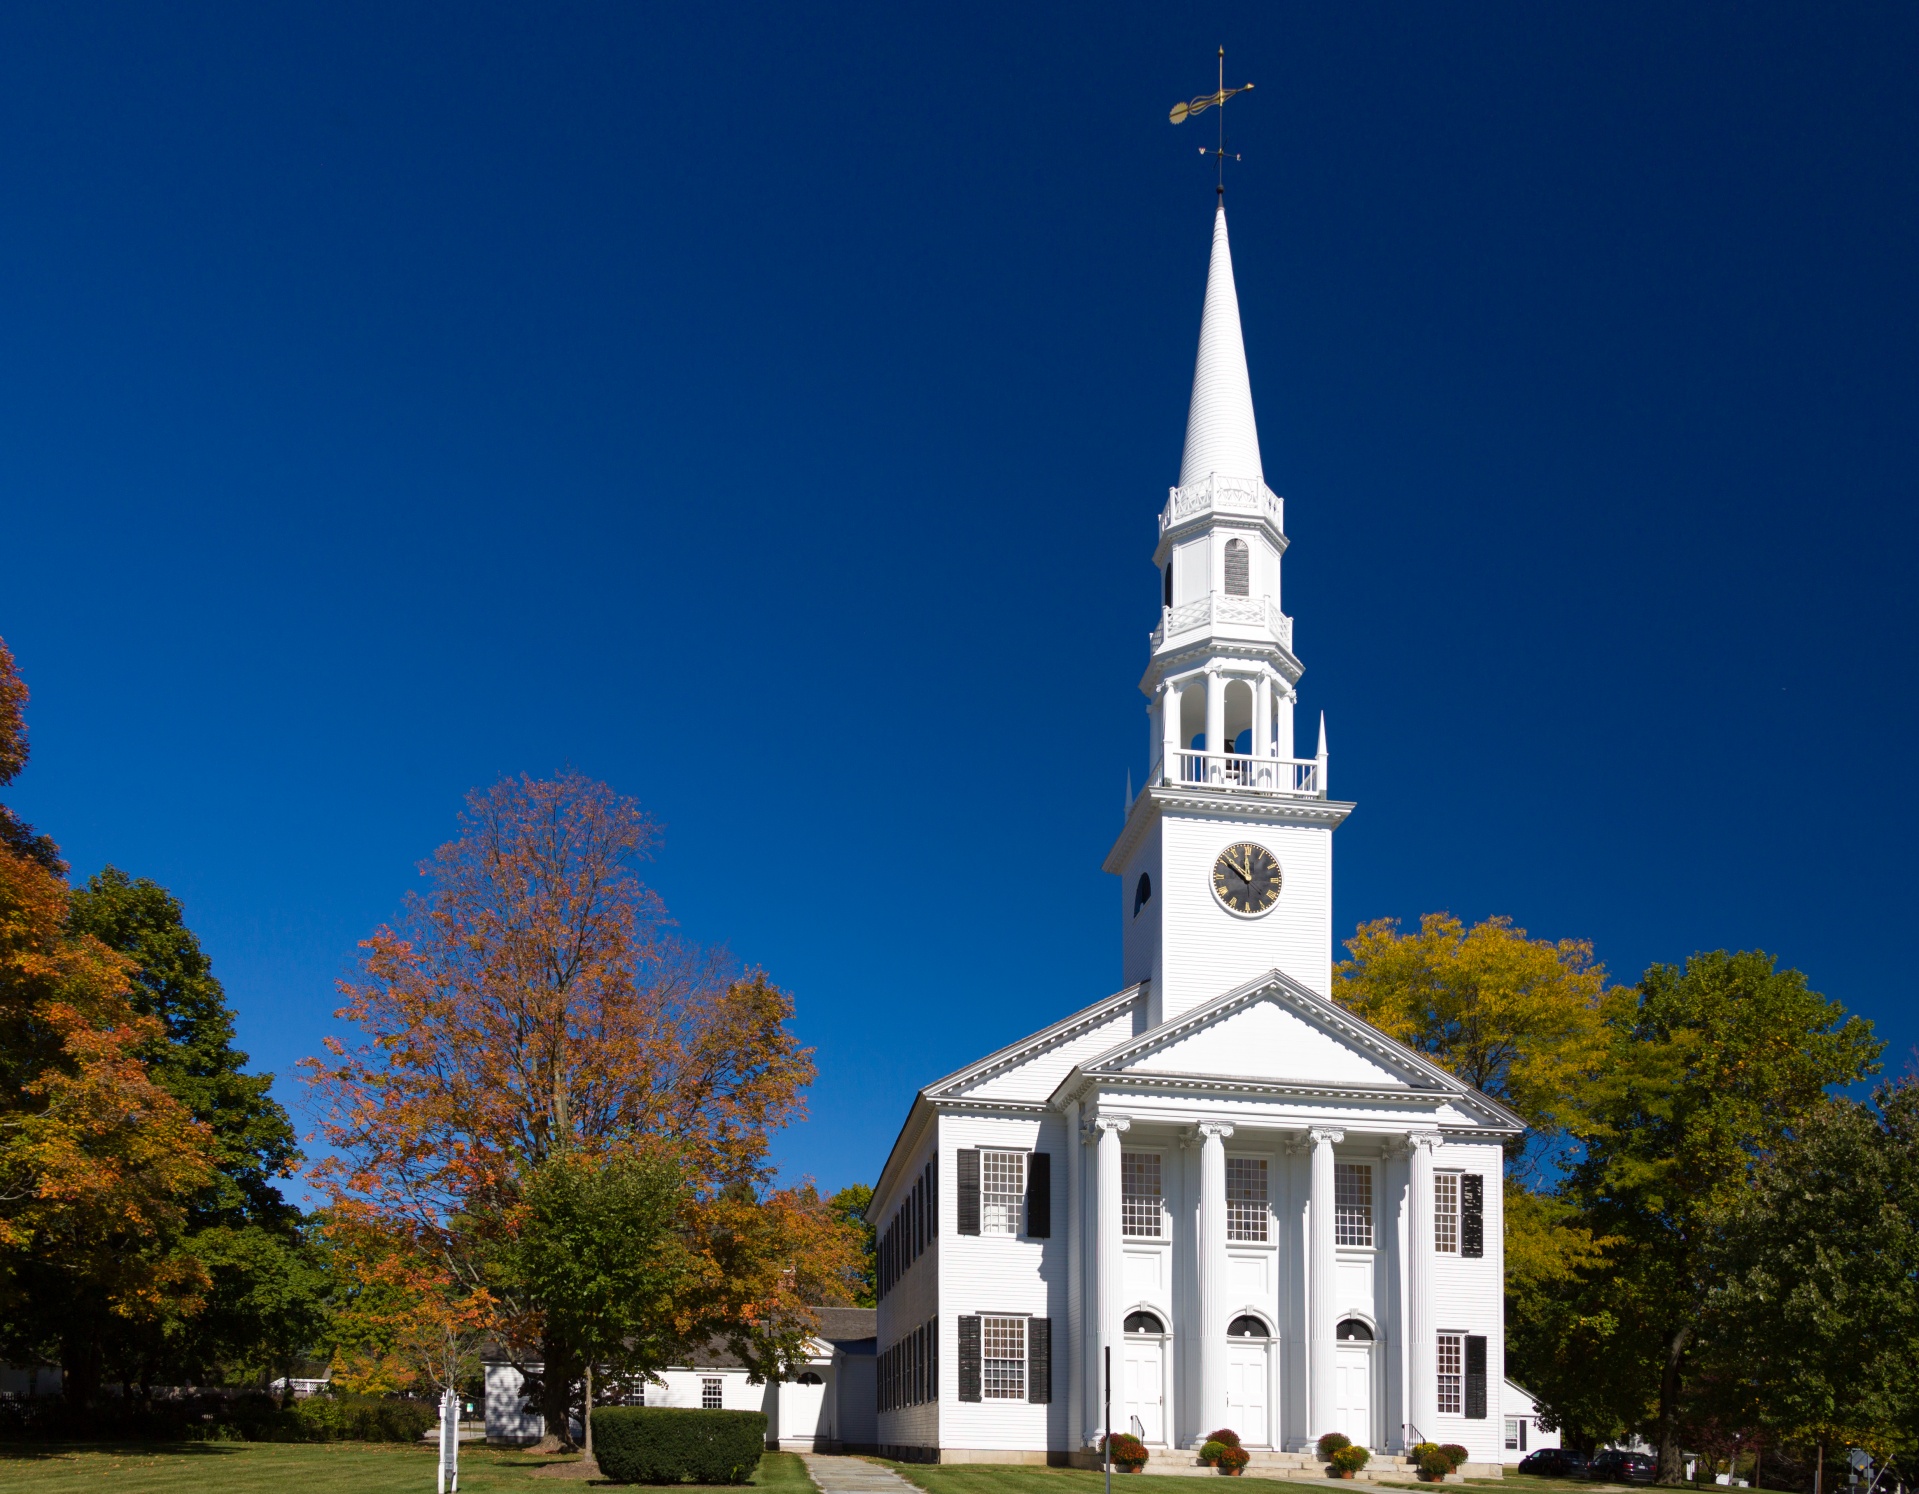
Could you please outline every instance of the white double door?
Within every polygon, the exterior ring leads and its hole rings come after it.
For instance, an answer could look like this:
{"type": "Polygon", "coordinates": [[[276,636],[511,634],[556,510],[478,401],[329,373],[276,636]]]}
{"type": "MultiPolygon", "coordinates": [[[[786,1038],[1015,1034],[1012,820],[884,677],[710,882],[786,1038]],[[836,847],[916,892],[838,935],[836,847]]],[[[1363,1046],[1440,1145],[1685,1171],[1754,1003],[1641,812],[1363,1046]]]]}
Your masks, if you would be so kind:
{"type": "Polygon", "coordinates": [[[1165,1445],[1165,1345],[1162,1339],[1155,1338],[1124,1341],[1121,1386],[1121,1408],[1124,1419],[1122,1429],[1136,1433],[1148,1444],[1165,1445]]]}
{"type": "Polygon", "coordinates": [[[1265,1341],[1229,1340],[1226,1355],[1226,1403],[1228,1424],[1247,1446],[1270,1446],[1269,1371],[1269,1353],[1265,1341]]]}
{"type": "Polygon", "coordinates": [[[1372,1415],[1372,1357],[1370,1344],[1339,1342],[1335,1352],[1335,1394],[1334,1417],[1335,1429],[1348,1437],[1354,1445],[1369,1448],[1374,1447],[1372,1415]]]}

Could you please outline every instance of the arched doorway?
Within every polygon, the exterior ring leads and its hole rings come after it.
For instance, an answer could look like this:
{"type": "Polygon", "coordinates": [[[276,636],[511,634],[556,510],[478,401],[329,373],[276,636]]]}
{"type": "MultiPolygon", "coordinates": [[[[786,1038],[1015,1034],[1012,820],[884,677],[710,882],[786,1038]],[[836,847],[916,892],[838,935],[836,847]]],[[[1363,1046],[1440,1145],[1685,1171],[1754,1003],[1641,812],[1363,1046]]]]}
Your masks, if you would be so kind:
{"type": "Polygon", "coordinates": [[[1372,1406],[1374,1333],[1371,1326],[1360,1318],[1348,1318],[1339,1323],[1336,1330],[1334,1428],[1346,1435],[1356,1446],[1374,1447],[1372,1406]]]}
{"type": "Polygon", "coordinates": [[[1226,1404],[1229,1423],[1248,1446],[1271,1446],[1272,1333],[1268,1324],[1255,1314],[1243,1314],[1233,1319],[1227,1330],[1226,1373],[1226,1404]]]}
{"type": "Polygon", "coordinates": [[[1123,1321],[1121,1382],[1119,1388],[1123,1426],[1149,1445],[1165,1446],[1167,1421],[1165,1399],[1167,1336],[1165,1325],[1156,1313],[1141,1309],[1129,1313],[1123,1321]]]}

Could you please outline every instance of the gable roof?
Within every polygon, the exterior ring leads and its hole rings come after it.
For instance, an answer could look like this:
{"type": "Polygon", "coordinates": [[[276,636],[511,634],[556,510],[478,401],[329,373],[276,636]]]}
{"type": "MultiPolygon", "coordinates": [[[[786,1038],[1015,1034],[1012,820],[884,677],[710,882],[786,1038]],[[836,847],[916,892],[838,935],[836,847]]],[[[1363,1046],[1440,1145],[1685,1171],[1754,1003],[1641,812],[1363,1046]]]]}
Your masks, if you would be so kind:
{"type": "Polygon", "coordinates": [[[1097,1080],[1134,1079],[1199,1091],[1250,1091],[1324,1099],[1447,1102],[1471,1116],[1474,1129],[1506,1135],[1525,1129],[1520,1117],[1429,1059],[1276,969],[1080,1062],[1049,1097],[1057,1105],[1097,1080]]]}

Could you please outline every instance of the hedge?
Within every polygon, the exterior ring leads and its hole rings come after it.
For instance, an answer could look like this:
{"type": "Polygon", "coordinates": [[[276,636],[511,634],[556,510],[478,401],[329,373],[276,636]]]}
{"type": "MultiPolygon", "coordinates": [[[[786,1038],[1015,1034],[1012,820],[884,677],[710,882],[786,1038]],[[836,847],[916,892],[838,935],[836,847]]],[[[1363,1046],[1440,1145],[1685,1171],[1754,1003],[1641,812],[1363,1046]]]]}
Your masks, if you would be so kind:
{"type": "Polygon", "coordinates": [[[149,1402],[106,1399],[87,1411],[71,1407],[60,1397],[0,1400],[0,1438],[26,1440],[324,1442],[349,1440],[412,1443],[437,1423],[437,1410],[431,1403],[352,1394],[324,1394],[302,1399],[283,1409],[275,1398],[255,1393],[236,1395],[204,1394],[149,1402]]]}
{"type": "Polygon", "coordinates": [[[609,1407],[596,1409],[592,1416],[594,1450],[601,1472],[611,1481],[623,1483],[671,1484],[689,1481],[700,1484],[744,1484],[752,1477],[764,1450],[768,1419],[765,1413],[684,1408],[609,1407]]]}

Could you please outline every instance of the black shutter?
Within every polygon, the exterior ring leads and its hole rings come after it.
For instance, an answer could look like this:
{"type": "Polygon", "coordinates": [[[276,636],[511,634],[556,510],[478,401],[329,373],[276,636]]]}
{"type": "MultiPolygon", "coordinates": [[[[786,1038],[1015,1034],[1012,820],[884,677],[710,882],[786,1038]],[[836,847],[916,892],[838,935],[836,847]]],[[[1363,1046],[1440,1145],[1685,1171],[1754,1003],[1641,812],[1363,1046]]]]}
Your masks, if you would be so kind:
{"type": "MultiPolygon", "coordinates": [[[[959,1329],[959,1388],[958,1399],[963,1402],[982,1402],[982,1363],[981,1320],[980,1316],[962,1316],[958,1319],[959,1329]]],[[[974,1152],[975,1166],[978,1155],[974,1152]]]]}
{"type": "Polygon", "coordinates": [[[938,1317],[928,1322],[929,1366],[928,1397],[929,1401],[937,1401],[939,1394],[939,1352],[938,1317]]]}
{"type": "Polygon", "coordinates": [[[1036,1317],[1028,1320],[1028,1399],[1030,1403],[1047,1404],[1051,1399],[1051,1356],[1050,1319],[1036,1317]]]}
{"type": "Polygon", "coordinates": [[[1050,1171],[1050,1153],[1034,1152],[1028,1160],[1026,1211],[1028,1238],[1050,1239],[1051,1192],[1050,1171]]]}
{"type": "Polygon", "coordinates": [[[937,1238],[937,1193],[935,1161],[928,1161],[924,1171],[924,1179],[926,1190],[927,1214],[927,1239],[929,1243],[937,1238]]]}
{"type": "Polygon", "coordinates": [[[916,1180],[913,1197],[914,1240],[913,1256],[916,1261],[923,1252],[925,1236],[924,1225],[925,1203],[924,1182],[923,1178],[916,1180]]]}
{"type": "MultiPolygon", "coordinates": [[[[957,1232],[961,1235],[979,1235],[981,1231],[980,1156],[978,1149],[966,1149],[958,1151],[958,1205],[957,1232]]],[[[977,1332],[977,1318],[974,1325],[977,1332]]]]}
{"type": "Polygon", "coordinates": [[[1461,1180],[1461,1256],[1467,1258],[1482,1258],[1484,1254],[1484,1180],[1481,1175],[1463,1174],[1461,1180]]]}
{"type": "Polygon", "coordinates": [[[1465,1337],[1465,1416],[1470,1419],[1485,1419],[1487,1415],[1487,1341],[1484,1336],[1469,1336],[1465,1337]]]}

